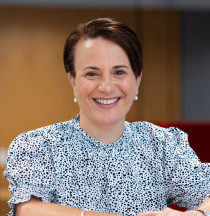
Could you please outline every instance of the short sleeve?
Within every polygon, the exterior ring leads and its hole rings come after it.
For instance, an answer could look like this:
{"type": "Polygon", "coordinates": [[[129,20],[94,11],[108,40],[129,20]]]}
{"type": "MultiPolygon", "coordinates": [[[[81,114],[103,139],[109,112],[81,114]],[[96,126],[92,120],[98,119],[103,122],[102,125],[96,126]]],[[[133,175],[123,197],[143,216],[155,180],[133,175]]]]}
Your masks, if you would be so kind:
{"type": "Polygon", "coordinates": [[[175,204],[179,206],[184,207],[188,209],[194,209],[198,207],[202,202],[210,196],[210,163],[201,163],[199,159],[193,150],[190,146],[188,142],[188,136],[182,131],[176,128],[168,128],[167,131],[167,136],[164,148],[165,156],[165,171],[166,187],[168,204],[175,204]]]}
{"type": "Polygon", "coordinates": [[[4,172],[5,177],[9,182],[9,190],[12,194],[12,198],[8,202],[11,209],[9,216],[14,216],[15,204],[28,201],[30,200],[32,195],[38,197],[42,199],[42,201],[49,202],[53,200],[54,198],[55,183],[54,172],[52,157],[50,148],[44,137],[36,133],[25,133],[18,136],[11,144],[8,151],[7,162],[7,166],[4,172]]]}

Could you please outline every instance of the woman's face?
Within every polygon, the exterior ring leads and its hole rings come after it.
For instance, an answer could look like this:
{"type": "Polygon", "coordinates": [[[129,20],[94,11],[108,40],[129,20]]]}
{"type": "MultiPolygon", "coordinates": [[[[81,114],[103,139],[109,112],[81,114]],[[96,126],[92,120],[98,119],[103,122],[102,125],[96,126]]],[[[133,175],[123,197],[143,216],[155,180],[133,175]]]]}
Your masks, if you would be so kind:
{"type": "Polygon", "coordinates": [[[78,42],[75,49],[75,60],[74,64],[76,73],[76,77],[74,79],[69,72],[68,76],[73,87],[74,94],[77,99],[80,110],[80,124],[85,127],[89,125],[109,125],[117,123],[124,123],[126,115],[132,104],[135,96],[138,92],[138,88],[140,83],[141,77],[136,78],[133,72],[128,58],[124,50],[117,44],[99,37],[95,39],[84,39],[78,42]]]}

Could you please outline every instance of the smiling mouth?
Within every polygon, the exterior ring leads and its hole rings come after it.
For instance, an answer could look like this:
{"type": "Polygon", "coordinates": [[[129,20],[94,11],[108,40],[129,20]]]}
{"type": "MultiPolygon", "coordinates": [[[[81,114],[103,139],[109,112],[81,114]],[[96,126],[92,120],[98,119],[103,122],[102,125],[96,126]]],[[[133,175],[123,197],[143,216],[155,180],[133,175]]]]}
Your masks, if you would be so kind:
{"type": "Polygon", "coordinates": [[[120,98],[118,97],[119,98],[111,99],[94,99],[94,101],[100,104],[102,104],[109,105],[117,102],[120,98]]]}

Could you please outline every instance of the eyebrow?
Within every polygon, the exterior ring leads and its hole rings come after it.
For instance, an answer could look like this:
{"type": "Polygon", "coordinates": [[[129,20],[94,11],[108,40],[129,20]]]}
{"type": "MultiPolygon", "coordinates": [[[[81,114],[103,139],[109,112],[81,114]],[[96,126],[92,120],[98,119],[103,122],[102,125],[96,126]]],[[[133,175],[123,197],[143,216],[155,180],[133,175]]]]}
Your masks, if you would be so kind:
{"type": "MultiPolygon", "coordinates": [[[[113,69],[125,68],[129,69],[129,67],[125,65],[115,65],[114,67],[113,65],[113,69]]],[[[101,69],[95,66],[88,66],[89,67],[86,67],[82,70],[90,69],[95,70],[99,70],[101,69]]]]}
{"type": "Polygon", "coordinates": [[[113,67],[114,69],[125,68],[129,69],[129,67],[125,65],[117,65],[113,67]]]}
{"type": "Polygon", "coordinates": [[[95,66],[87,66],[89,67],[85,67],[83,70],[89,69],[98,70],[99,70],[99,68],[95,66]]]}

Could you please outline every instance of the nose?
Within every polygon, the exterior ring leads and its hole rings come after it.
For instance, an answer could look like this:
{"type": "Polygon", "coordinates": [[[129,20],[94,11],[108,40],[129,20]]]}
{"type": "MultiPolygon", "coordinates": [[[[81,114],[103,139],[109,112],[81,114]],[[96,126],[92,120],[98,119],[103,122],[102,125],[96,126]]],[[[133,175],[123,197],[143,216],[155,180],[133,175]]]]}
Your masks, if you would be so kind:
{"type": "Polygon", "coordinates": [[[103,76],[101,79],[98,87],[99,91],[104,93],[107,94],[112,93],[115,88],[115,84],[113,80],[112,79],[111,75],[106,75],[108,76],[103,76]]]}

